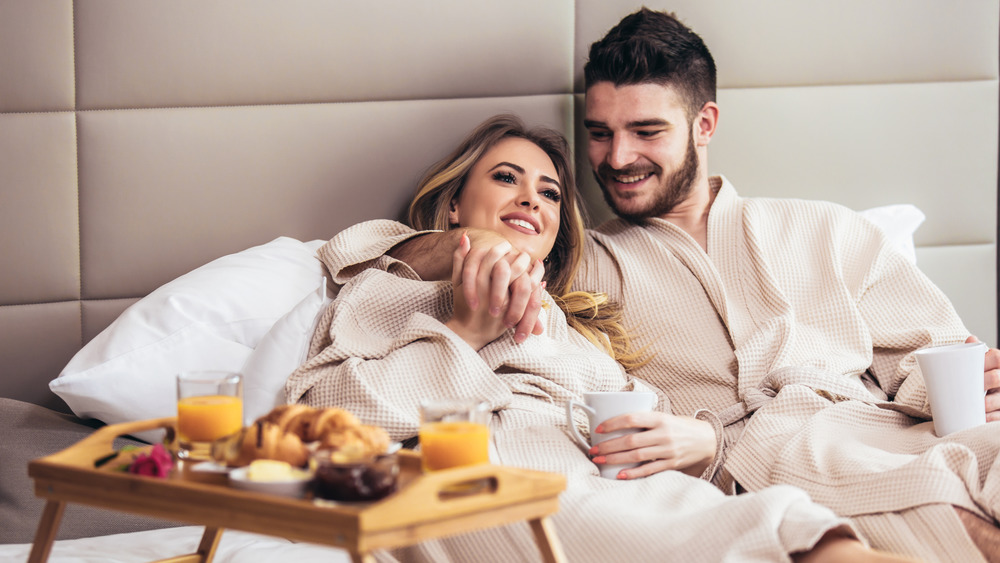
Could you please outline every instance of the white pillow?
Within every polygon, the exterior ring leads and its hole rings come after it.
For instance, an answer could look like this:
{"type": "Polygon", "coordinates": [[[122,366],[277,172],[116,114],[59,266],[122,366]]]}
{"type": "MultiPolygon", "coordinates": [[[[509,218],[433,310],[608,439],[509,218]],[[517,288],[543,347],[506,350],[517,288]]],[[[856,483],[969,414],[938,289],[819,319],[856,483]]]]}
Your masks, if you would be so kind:
{"type": "Polygon", "coordinates": [[[913,236],[916,230],[925,220],[925,215],[920,209],[911,204],[895,204],[863,210],[859,213],[881,228],[888,238],[912,263],[916,264],[916,256],[913,236]]]}
{"type": "Polygon", "coordinates": [[[288,376],[305,361],[316,325],[322,313],[332,300],[327,296],[324,279],[319,288],[311,292],[290,311],[275,323],[249,356],[243,368],[244,380],[244,417],[250,422],[267,413],[276,406],[286,403],[284,388],[288,376]]]}
{"type": "MultiPolygon", "coordinates": [[[[260,340],[278,320],[319,286],[323,277],[322,266],[315,253],[325,241],[302,242],[291,238],[281,237],[268,243],[217,259],[162,286],[134,304],[76,354],[50,386],[51,390],[63,399],[77,416],[97,419],[109,424],[176,415],[175,374],[185,370],[204,369],[241,370],[260,340]]],[[[246,388],[255,388],[245,381],[246,388]]]]}

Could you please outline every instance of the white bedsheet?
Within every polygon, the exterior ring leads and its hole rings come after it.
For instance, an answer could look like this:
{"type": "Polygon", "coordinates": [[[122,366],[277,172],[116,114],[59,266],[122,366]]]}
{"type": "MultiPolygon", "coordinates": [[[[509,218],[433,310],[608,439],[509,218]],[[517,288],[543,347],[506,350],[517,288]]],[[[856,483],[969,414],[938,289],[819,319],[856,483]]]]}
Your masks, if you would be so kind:
{"type": "MultiPolygon", "coordinates": [[[[53,563],[123,563],[146,562],[195,552],[204,529],[201,525],[180,527],[55,542],[49,561],[53,563]]],[[[213,561],[221,563],[245,563],[285,561],[294,561],[298,563],[330,563],[351,562],[346,550],[306,543],[295,543],[285,539],[231,530],[225,530],[213,561]]],[[[0,544],[0,561],[26,561],[31,550],[31,544],[0,544]]]]}

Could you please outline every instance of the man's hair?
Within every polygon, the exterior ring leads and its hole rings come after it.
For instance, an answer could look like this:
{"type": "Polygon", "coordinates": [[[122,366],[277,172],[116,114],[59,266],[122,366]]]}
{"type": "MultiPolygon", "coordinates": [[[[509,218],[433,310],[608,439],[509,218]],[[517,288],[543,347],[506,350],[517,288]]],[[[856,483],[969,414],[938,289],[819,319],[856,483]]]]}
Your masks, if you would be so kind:
{"type": "Polygon", "coordinates": [[[713,58],[701,38],[678,20],[674,14],[650,10],[645,7],[625,17],[601,39],[591,45],[588,60],[584,67],[585,85],[588,89],[596,83],[605,81],[613,83],[616,87],[652,83],[673,88],[681,95],[686,106],[688,118],[692,119],[706,103],[716,99],[716,68],[713,58]]]}

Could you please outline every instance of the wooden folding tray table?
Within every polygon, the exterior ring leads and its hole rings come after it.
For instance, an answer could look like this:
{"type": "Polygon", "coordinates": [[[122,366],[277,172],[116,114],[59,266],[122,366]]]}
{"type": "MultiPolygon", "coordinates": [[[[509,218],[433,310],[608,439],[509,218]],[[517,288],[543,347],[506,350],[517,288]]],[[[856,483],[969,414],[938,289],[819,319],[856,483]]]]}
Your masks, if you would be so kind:
{"type": "Polygon", "coordinates": [[[543,560],[549,563],[566,561],[548,516],[558,511],[558,496],[567,484],[563,475],[488,464],[422,474],[418,454],[406,450],[399,452],[400,472],[397,492],[382,500],[364,503],[331,503],[282,497],[230,488],[222,475],[214,481],[194,478],[192,472],[176,469],[165,479],[131,474],[113,470],[114,462],[98,468],[94,462],[113,453],[113,440],[119,436],[175,426],[176,418],[165,418],[102,427],[70,448],[28,463],[29,476],[34,480],[36,495],[47,500],[29,557],[29,563],[47,561],[66,502],[71,502],[206,526],[197,552],[164,560],[172,563],[209,562],[213,558],[224,528],[228,528],[339,547],[349,551],[354,561],[373,561],[373,550],[411,545],[427,540],[527,520],[530,525],[543,560]],[[478,485],[474,494],[458,495],[448,493],[468,484],[478,485]]]}

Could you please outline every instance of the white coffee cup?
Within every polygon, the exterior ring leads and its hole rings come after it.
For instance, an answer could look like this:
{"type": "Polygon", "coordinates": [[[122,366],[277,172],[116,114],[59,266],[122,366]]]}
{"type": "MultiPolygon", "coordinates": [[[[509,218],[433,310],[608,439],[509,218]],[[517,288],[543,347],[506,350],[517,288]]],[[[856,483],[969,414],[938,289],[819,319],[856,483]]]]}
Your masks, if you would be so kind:
{"type": "MultiPolygon", "coordinates": [[[[656,394],[649,392],[592,392],[583,394],[585,405],[571,399],[567,404],[566,409],[567,422],[571,435],[582,449],[587,451],[594,445],[607,440],[639,431],[639,429],[630,429],[598,434],[593,430],[605,421],[620,415],[653,410],[657,402],[656,394]],[[577,429],[573,419],[573,407],[582,408],[588,414],[591,439],[590,445],[577,429]]],[[[621,470],[638,466],[639,462],[630,464],[599,464],[601,477],[615,479],[621,470]]]]}
{"type": "Polygon", "coordinates": [[[940,437],[968,428],[985,424],[984,364],[987,348],[985,344],[977,342],[932,347],[916,351],[914,354],[924,380],[931,408],[935,434],[940,437]]]}

